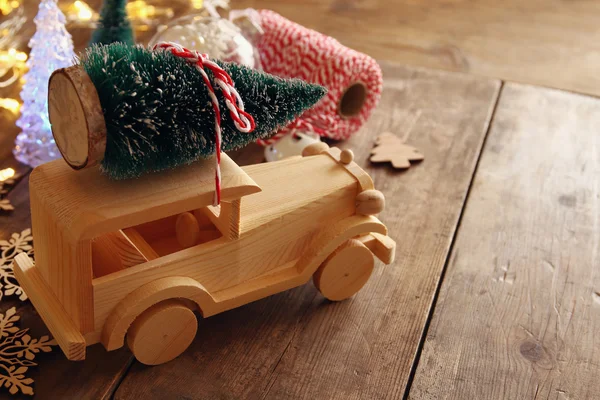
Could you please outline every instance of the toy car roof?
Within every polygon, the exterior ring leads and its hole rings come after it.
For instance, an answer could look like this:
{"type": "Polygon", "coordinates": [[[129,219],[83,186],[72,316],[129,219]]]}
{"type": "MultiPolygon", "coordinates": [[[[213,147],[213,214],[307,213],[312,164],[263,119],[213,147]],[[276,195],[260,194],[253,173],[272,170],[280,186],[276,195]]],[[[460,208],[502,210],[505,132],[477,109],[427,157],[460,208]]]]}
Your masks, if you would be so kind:
{"type": "MultiPolygon", "coordinates": [[[[61,159],[36,167],[30,177],[30,195],[42,200],[45,210],[32,210],[32,214],[38,212],[51,213],[53,219],[75,239],[90,239],[100,234],[136,225],[212,204],[215,189],[214,166],[214,159],[203,160],[171,170],[147,175],[139,179],[114,181],[102,174],[97,167],[78,171],[73,170],[61,159]]],[[[232,201],[247,195],[261,191],[260,187],[235,163],[226,154],[222,154],[221,163],[222,188],[221,193],[222,201],[232,201]]]]}

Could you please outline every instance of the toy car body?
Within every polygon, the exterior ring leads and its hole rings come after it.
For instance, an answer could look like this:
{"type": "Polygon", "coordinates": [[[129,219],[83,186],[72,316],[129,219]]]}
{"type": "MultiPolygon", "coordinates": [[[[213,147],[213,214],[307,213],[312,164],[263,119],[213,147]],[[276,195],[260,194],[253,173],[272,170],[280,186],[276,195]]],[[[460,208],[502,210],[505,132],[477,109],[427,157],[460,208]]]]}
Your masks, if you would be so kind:
{"type": "Polygon", "coordinates": [[[386,228],[374,215],[361,215],[357,211],[359,193],[374,192],[371,178],[353,161],[340,162],[340,149],[332,148],[320,154],[239,168],[226,154],[222,155],[222,202],[220,207],[212,207],[214,184],[212,161],[202,161],[174,170],[148,175],[136,180],[111,181],[95,168],[74,172],[62,159],[37,167],[30,176],[31,213],[35,244],[35,263],[24,254],[15,260],[15,274],[67,357],[72,360],[84,360],[86,346],[101,342],[108,351],[123,347],[125,336],[135,356],[145,364],[159,364],[178,356],[191,342],[198,328],[192,309],[207,317],[303,284],[313,276],[316,285],[327,298],[338,300],[351,296],[367,281],[373,268],[373,254],[385,263],[392,263],[396,243],[386,235],[386,228]]]}

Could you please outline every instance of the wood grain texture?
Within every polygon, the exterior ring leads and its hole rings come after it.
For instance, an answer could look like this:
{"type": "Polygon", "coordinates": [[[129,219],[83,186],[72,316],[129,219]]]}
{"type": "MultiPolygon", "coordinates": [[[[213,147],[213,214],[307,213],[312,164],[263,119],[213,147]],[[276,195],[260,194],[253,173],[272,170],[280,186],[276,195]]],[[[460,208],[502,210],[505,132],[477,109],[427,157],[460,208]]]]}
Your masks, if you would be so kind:
{"type": "Polygon", "coordinates": [[[600,37],[596,28],[600,3],[592,0],[576,1],[552,0],[477,0],[296,0],[292,1],[266,0],[232,0],[232,8],[262,8],[271,9],[294,21],[338,39],[345,45],[380,59],[398,62],[403,64],[456,71],[600,95],[600,81],[596,67],[600,62],[600,56],[596,44],[600,37]]]}
{"type": "Polygon", "coordinates": [[[25,254],[18,254],[13,261],[12,266],[16,278],[27,294],[32,304],[35,304],[36,309],[43,317],[45,323],[53,334],[54,338],[69,360],[79,361],[85,359],[85,350],[86,344],[83,336],[63,307],[36,269],[33,260],[25,254]]]}
{"type": "MultiPolygon", "coordinates": [[[[128,350],[124,349],[109,353],[99,344],[86,349],[86,360],[81,362],[68,361],[58,347],[54,348],[52,352],[38,355],[39,365],[27,373],[35,382],[34,387],[36,398],[45,399],[49,398],[56,399],[108,399],[133,358],[128,350]]],[[[19,232],[31,226],[29,207],[28,175],[7,195],[15,206],[15,211],[6,216],[0,216],[0,238],[4,239],[9,237],[14,232],[19,232]]],[[[21,316],[20,327],[29,328],[33,337],[39,337],[50,334],[47,328],[29,301],[22,302],[13,297],[4,297],[0,303],[0,312],[4,312],[13,306],[17,307],[17,313],[21,316]]],[[[0,393],[0,399],[15,399],[3,389],[0,393]]]]}
{"type": "Polygon", "coordinates": [[[600,324],[600,276],[598,272],[598,253],[600,249],[600,140],[597,129],[600,121],[597,99],[550,90],[508,83],[503,90],[464,215],[410,394],[411,399],[516,399],[520,398],[583,399],[597,398],[600,391],[600,342],[597,335],[600,324]]]}
{"type": "Polygon", "coordinates": [[[128,346],[135,356],[137,360],[147,365],[158,365],[172,360],[186,350],[195,337],[197,330],[197,319],[194,313],[183,301],[176,299],[170,299],[154,305],[145,311],[135,320],[127,334],[127,340],[128,346]]]}
{"type": "MultiPolygon", "coordinates": [[[[157,301],[175,297],[186,298],[196,303],[205,317],[211,316],[304,284],[308,281],[319,266],[335,249],[348,239],[371,232],[385,234],[387,228],[373,216],[353,216],[342,220],[319,232],[310,232],[316,239],[309,241],[291,235],[289,231],[284,230],[281,236],[289,238],[296,248],[290,259],[275,257],[276,263],[268,262],[272,255],[263,244],[249,236],[250,243],[259,243],[254,250],[263,250],[257,255],[263,261],[253,266],[243,253],[239,253],[230,247],[220,247],[218,242],[210,246],[205,253],[200,247],[193,249],[202,252],[195,255],[184,249],[175,256],[179,258],[172,263],[161,264],[151,263],[140,266],[141,270],[135,271],[135,267],[94,281],[95,314],[97,333],[102,329],[103,342],[109,350],[120,347],[128,326],[138,314],[157,301]],[[211,274],[202,274],[202,263],[213,266],[220,274],[221,286],[208,285],[211,274]],[[210,253],[215,253],[222,258],[216,258],[210,253]],[[181,278],[189,282],[182,284],[181,278]],[[261,257],[264,252],[269,257],[261,257]],[[241,277],[234,274],[247,274],[241,277]]],[[[86,342],[93,345],[98,339],[98,335],[86,336],[86,342]]],[[[283,247],[271,237],[266,238],[266,242],[272,242],[275,248],[283,247]]],[[[241,241],[238,248],[252,250],[253,248],[241,241]]],[[[387,254],[394,254],[395,243],[390,243],[393,248],[387,254]]],[[[383,256],[384,260],[393,261],[389,256],[383,256]]]]}
{"type": "Polygon", "coordinates": [[[48,87],[48,113],[54,139],[65,161],[74,169],[88,168],[98,164],[104,159],[107,139],[107,130],[101,103],[94,85],[90,78],[80,65],[55,70],[50,77],[48,87]]]}
{"type": "MultiPolygon", "coordinates": [[[[144,179],[112,180],[95,168],[74,171],[61,159],[41,165],[31,172],[31,198],[39,197],[44,199],[43,212],[48,215],[48,219],[56,218],[54,222],[69,231],[69,237],[76,239],[88,239],[107,232],[147,222],[149,218],[154,220],[168,217],[178,212],[212,204],[214,191],[213,160],[207,159],[152,175],[148,175],[144,179]],[[152,210],[152,218],[148,216],[148,210],[152,210]],[[61,187],[61,191],[56,191],[56,187],[61,187]],[[112,195],[119,192],[119,196],[112,195]]],[[[231,201],[261,190],[226,154],[221,159],[222,188],[221,194],[223,201],[231,201]]]]}
{"type": "Polygon", "coordinates": [[[385,268],[378,262],[369,283],[354,298],[336,304],[325,302],[312,283],[201,321],[197,337],[189,349],[174,362],[150,368],[135,364],[115,394],[117,400],[134,397],[157,398],[197,398],[199,393],[206,398],[240,399],[271,398],[363,398],[368,399],[401,396],[403,392],[464,199],[496,99],[500,82],[460,75],[422,71],[384,64],[385,88],[381,106],[367,126],[350,140],[340,144],[354,150],[356,162],[374,177],[376,187],[390,200],[381,216],[390,230],[390,235],[398,241],[397,262],[385,268]],[[428,161],[404,173],[370,165],[367,160],[376,132],[391,130],[408,137],[408,141],[423,150],[428,161]]]}
{"type": "Polygon", "coordinates": [[[94,278],[104,276],[114,272],[149,261],[136,246],[130,238],[121,230],[114,232],[110,232],[94,239],[91,244],[92,248],[92,265],[94,278]]]}
{"type": "Polygon", "coordinates": [[[313,275],[313,282],[315,286],[324,297],[333,301],[339,301],[344,300],[356,294],[364,285],[370,277],[374,268],[374,257],[370,250],[357,239],[350,239],[332,253],[313,275]]]}

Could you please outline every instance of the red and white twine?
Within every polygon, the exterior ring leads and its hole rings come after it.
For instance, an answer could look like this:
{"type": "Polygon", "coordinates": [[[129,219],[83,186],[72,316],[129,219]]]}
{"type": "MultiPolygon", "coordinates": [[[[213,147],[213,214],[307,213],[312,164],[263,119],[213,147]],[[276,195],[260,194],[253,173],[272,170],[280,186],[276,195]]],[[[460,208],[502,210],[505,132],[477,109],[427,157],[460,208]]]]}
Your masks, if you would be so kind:
{"type": "Polygon", "coordinates": [[[348,48],[340,44],[337,40],[295,23],[270,10],[260,10],[258,14],[260,19],[259,23],[263,31],[257,46],[265,72],[286,78],[297,78],[324,86],[328,89],[327,95],[314,107],[305,112],[302,116],[278,132],[271,139],[257,141],[264,145],[271,144],[285,135],[297,131],[307,131],[338,140],[347,139],[363,125],[379,102],[383,83],[381,69],[375,60],[367,55],[348,48]],[[349,86],[359,82],[365,85],[367,93],[365,101],[358,114],[351,116],[343,116],[338,112],[340,100],[349,86]]]}
{"type": "Polygon", "coordinates": [[[253,117],[244,110],[244,103],[234,86],[234,83],[228,73],[212,60],[210,60],[208,55],[184,48],[178,44],[170,42],[162,42],[153,46],[152,50],[162,49],[176,56],[184,59],[195,66],[200,73],[208,89],[215,115],[215,192],[212,205],[216,206],[220,204],[221,200],[221,174],[220,170],[222,133],[221,132],[221,115],[219,103],[213,87],[205,69],[210,70],[214,76],[214,80],[219,87],[224,98],[231,117],[237,130],[243,133],[247,133],[252,132],[255,128],[255,123],[253,117]]]}

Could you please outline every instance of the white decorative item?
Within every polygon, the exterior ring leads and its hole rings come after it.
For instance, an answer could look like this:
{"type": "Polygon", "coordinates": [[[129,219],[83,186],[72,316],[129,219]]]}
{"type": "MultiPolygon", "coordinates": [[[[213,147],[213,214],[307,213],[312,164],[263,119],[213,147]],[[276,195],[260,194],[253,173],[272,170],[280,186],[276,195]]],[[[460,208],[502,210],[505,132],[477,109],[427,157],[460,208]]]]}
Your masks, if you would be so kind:
{"type": "Polygon", "coordinates": [[[217,12],[217,8],[220,8],[225,10],[229,9],[230,5],[229,6],[230,0],[204,0],[203,3],[203,7],[209,14],[210,15],[214,17],[218,17],[220,16],[218,10],[217,12]]]}
{"type": "Polygon", "coordinates": [[[264,30],[261,25],[260,13],[256,10],[251,8],[240,10],[230,10],[228,19],[235,24],[239,28],[242,33],[255,47],[261,37],[264,33],[264,30]]]}
{"type": "Polygon", "coordinates": [[[25,77],[25,83],[21,92],[23,103],[21,116],[16,123],[23,130],[16,138],[16,146],[13,152],[17,160],[34,167],[40,164],[59,158],[60,154],[54,142],[48,117],[48,83],[50,75],[54,70],[72,65],[75,58],[72,39],[65,27],[66,18],[58,7],[56,0],[41,0],[38,13],[34,20],[37,29],[29,44],[31,51],[27,65],[29,70],[25,77]]]}
{"type": "Polygon", "coordinates": [[[151,45],[161,42],[173,42],[181,45],[186,48],[208,54],[211,58],[238,63],[251,68],[260,69],[260,60],[259,55],[252,44],[243,35],[238,27],[230,21],[226,19],[198,14],[184,17],[177,19],[168,25],[159,28],[157,33],[150,41],[151,45]]]}
{"type": "Polygon", "coordinates": [[[286,135],[276,142],[265,147],[264,152],[265,158],[267,162],[277,161],[288,157],[301,155],[304,148],[311,144],[320,142],[320,138],[317,134],[306,132],[304,133],[298,132],[286,135]]]}

